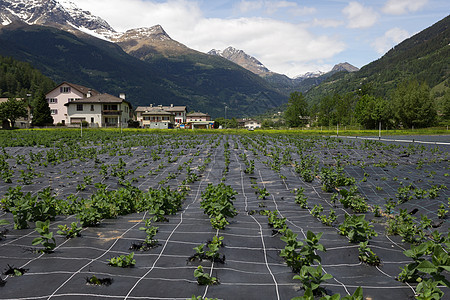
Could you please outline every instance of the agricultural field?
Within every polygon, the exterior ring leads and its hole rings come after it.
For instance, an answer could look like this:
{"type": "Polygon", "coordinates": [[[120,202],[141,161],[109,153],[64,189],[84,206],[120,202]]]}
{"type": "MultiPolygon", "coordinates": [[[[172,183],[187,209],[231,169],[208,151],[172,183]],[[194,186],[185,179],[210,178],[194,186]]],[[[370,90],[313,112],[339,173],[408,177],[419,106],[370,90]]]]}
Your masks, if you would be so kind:
{"type": "Polygon", "coordinates": [[[85,130],[82,134],[75,130],[0,131],[0,299],[322,299],[450,299],[449,223],[450,181],[449,144],[421,144],[418,140],[449,141],[449,136],[417,137],[415,142],[408,143],[365,139],[313,136],[297,133],[203,131],[85,130]]]}

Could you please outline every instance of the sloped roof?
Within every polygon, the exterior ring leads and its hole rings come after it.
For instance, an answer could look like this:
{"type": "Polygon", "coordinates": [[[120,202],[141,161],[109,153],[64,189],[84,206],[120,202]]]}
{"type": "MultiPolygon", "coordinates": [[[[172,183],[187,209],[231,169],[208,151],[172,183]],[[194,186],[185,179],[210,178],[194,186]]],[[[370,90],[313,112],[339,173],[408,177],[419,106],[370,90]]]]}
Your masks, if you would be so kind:
{"type": "Polygon", "coordinates": [[[65,104],[63,105],[68,106],[71,104],[95,104],[99,103],[106,104],[118,104],[125,103],[131,106],[131,104],[127,101],[121,98],[105,93],[101,94],[73,101],[72,101],[65,104]]]}
{"type": "MultiPolygon", "coordinates": [[[[67,85],[77,90],[85,95],[90,91],[92,96],[98,95],[101,93],[97,91],[97,90],[80,85],[71,83],[65,81],[63,82],[53,89],[51,91],[55,90],[56,89],[57,89],[63,85],[67,85]]],[[[47,94],[50,92],[50,91],[49,91],[47,94]]]]}
{"type": "Polygon", "coordinates": [[[194,113],[190,113],[185,116],[190,117],[206,117],[208,116],[209,118],[209,115],[205,113],[199,112],[192,112],[194,113]]]}
{"type": "Polygon", "coordinates": [[[143,115],[173,115],[173,113],[167,111],[159,108],[153,108],[153,109],[143,112],[143,115]]]}
{"type": "Polygon", "coordinates": [[[135,111],[138,112],[143,112],[150,111],[156,109],[162,109],[166,111],[184,111],[186,110],[186,106],[172,106],[174,107],[168,106],[138,106],[135,111]]]}

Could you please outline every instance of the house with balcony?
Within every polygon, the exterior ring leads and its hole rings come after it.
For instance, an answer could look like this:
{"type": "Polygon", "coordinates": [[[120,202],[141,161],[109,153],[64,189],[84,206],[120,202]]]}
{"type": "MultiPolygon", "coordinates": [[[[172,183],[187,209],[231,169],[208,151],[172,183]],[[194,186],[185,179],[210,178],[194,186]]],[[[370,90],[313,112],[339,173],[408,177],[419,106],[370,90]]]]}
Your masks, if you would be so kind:
{"type": "Polygon", "coordinates": [[[83,121],[89,123],[89,127],[128,127],[128,122],[132,116],[132,107],[130,103],[125,100],[125,94],[122,94],[118,97],[104,93],[106,94],[98,94],[93,96],[88,94],[86,98],[70,101],[66,103],[68,119],[70,125],[75,125],[79,126],[83,121]]]}
{"type": "Polygon", "coordinates": [[[214,123],[211,119],[210,115],[200,112],[194,112],[192,113],[188,113],[186,116],[186,128],[193,129],[208,129],[213,128],[214,123]]]}
{"type": "Polygon", "coordinates": [[[239,119],[238,122],[238,126],[242,128],[244,128],[248,130],[253,130],[259,128],[261,128],[261,122],[258,121],[254,119],[239,119]]]}
{"type": "Polygon", "coordinates": [[[142,128],[157,129],[170,129],[174,128],[175,124],[175,114],[167,111],[159,107],[152,107],[147,110],[141,114],[139,121],[142,128]]]}
{"type": "Polygon", "coordinates": [[[76,84],[64,82],[46,94],[46,98],[49,105],[54,122],[55,125],[59,123],[64,125],[70,123],[66,104],[73,101],[84,99],[89,97],[96,96],[100,94],[99,92],[91,88],[76,84]]]}
{"type": "MultiPolygon", "coordinates": [[[[161,110],[165,111],[169,113],[174,116],[172,123],[174,127],[178,127],[186,122],[186,115],[187,113],[186,106],[175,106],[172,104],[169,106],[164,106],[160,105],[156,106],[151,105],[149,106],[141,106],[137,107],[135,111],[136,115],[136,120],[140,122],[140,127],[151,128],[147,126],[150,124],[148,119],[144,121],[144,116],[148,118],[150,117],[149,112],[157,112],[161,110]]],[[[164,116],[161,113],[160,116],[164,116]]],[[[166,117],[170,115],[166,114],[166,117]]]]}

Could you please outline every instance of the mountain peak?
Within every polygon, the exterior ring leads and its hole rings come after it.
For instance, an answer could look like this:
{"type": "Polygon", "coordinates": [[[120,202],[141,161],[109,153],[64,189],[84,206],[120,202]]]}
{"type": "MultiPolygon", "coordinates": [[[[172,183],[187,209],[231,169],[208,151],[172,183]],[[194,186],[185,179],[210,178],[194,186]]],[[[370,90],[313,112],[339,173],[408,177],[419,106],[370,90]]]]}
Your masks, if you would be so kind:
{"type": "Polygon", "coordinates": [[[345,63],[340,63],[335,65],[331,71],[332,72],[338,72],[342,71],[353,72],[359,71],[359,68],[356,67],[348,63],[349,62],[343,62],[345,63]]]}
{"type": "Polygon", "coordinates": [[[31,25],[46,25],[68,29],[76,29],[97,36],[107,36],[115,33],[115,30],[104,20],[99,17],[93,15],[89,12],[78,8],[74,3],[69,0],[2,0],[0,3],[0,24],[4,26],[8,25],[16,21],[21,21],[31,25]]]}
{"type": "Polygon", "coordinates": [[[161,25],[154,25],[156,26],[137,28],[128,30],[124,33],[122,35],[118,35],[113,41],[121,41],[121,42],[129,40],[143,39],[147,39],[165,41],[170,41],[172,40],[162,27],[161,25]]]}
{"type": "Polygon", "coordinates": [[[230,46],[223,50],[224,51],[213,49],[207,54],[220,56],[225,58],[256,74],[262,76],[266,75],[271,72],[258,60],[252,56],[248,55],[243,51],[230,46]]]}

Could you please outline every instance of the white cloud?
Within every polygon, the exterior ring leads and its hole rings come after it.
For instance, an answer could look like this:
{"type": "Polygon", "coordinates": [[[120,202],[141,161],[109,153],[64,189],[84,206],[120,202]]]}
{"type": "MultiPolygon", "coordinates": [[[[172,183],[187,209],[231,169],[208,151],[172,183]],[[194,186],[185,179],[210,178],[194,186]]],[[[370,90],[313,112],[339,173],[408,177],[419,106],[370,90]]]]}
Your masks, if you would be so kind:
{"type": "Polygon", "coordinates": [[[312,23],[312,26],[316,27],[331,28],[335,28],[343,25],[344,23],[343,21],[332,19],[319,19],[315,18],[312,23]]]}
{"type": "Polygon", "coordinates": [[[419,10],[423,7],[428,3],[428,0],[388,0],[386,4],[383,8],[383,12],[387,13],[388,14],[394,14],[396,15],[405,14],[409,12],[414,12],[419,10]]]}
{"type": "Polygon", "coordinates": [[[383,54],[385,53],[394,46],[398,44],[410,36],[410,34],[405,30],[396,27],[389,30],[382,36],[377,38],[372,44],[372,45],[379,54],[383,54]]]}
{"type": "Polygon", "coordinates": [[[317,10],[313,7],[300,7],[297,2],[289,1],[260,0],[250,1],[243,0],[234,6],[240,13],[244,14],[255,11],[264,10],[265,13],[270,15],[278,12],[281,10],[286,10],[289,14],[296,15],[306,15],[315,13],[317,10]]]}
{"type": "Polygon", "coordinates": [[[370,7],[365,7],[358,2],[354,1],[348,4],[341,12],[347,17],[348,21],[348,28],[365,28],[373,26],[376,22],[378,18],[378,14],[370,7]]]}
{"type": "MultiPolygon", "coordinates": [[[[171,37],[191,48],[204,52],[214,49],[224,49],[229,46],[238,48],[255,57],[273,71],[293,76],[310,71],[312,66],[316,71],[318,66],[327,67],[324,61],[345,50],[345,44],[336,37],[329,35],[314,35],[307,30],[307,25],[294,24],[269,18],[236,18],[232,19],[218,18],[208,18],[204,16],[196,2],[181,0],[170,0],[163,2],[136,0],[95,0],[73,0],[82,8],[88,10],[106,20],[118,31],[124,31],[131,28],[148,27],[160,24],[171,37]]],[[[291,2],[280,3],[280,7],[289,6],[291,2]]],[[[249,6],[256,1],[246,1],[249,6]]]]}
{"type": "Polygon", "coordinates": [[[202,13],[196,2],[184,0],[168,0],[164,2],[139,0],[98,0],[94,1],[90,0],[73,0],[80,8],[88,10],[92,13],[104,19],[114,28],[119,31],[124,31],[128,29],[140,27],[149,27],[158,24],[162,25],[166,29],[183,27],[187,28],[195,25],[198,19],[203,18],[202,13]]]}
{"type": "Polygon", "coordinates": [[[229,20],[219,19],[205,19],[199,22],[196,27],[191,33],[185,32],[184,37],[189,40],[188,46],[201,51],[206,52],[213,48],[218,49],[223,49],[230,45],[243,50],[247,53],[254,56],[270,69],[275,72],[284,73],[291,76],[300,74],[302,72],[307,72],[306,66],[311,64],[312,61],[318,61],[330,58],[344,50],[345,46],[344,43],[333,37],[323,36],[314,36],[303,26],[288,23],[265,18],[242,18],[229,20]],[[210,34],[214,31],[214,35],[210,34]]]}
{"type": "Polygon", "coordinates": [[[243,0],[235,6],[238,11],[242,13],[246,13],[250,11],[257,10],[261,9],[262,8],[264,4],[263,1],[247,1],[243,0]]]}

